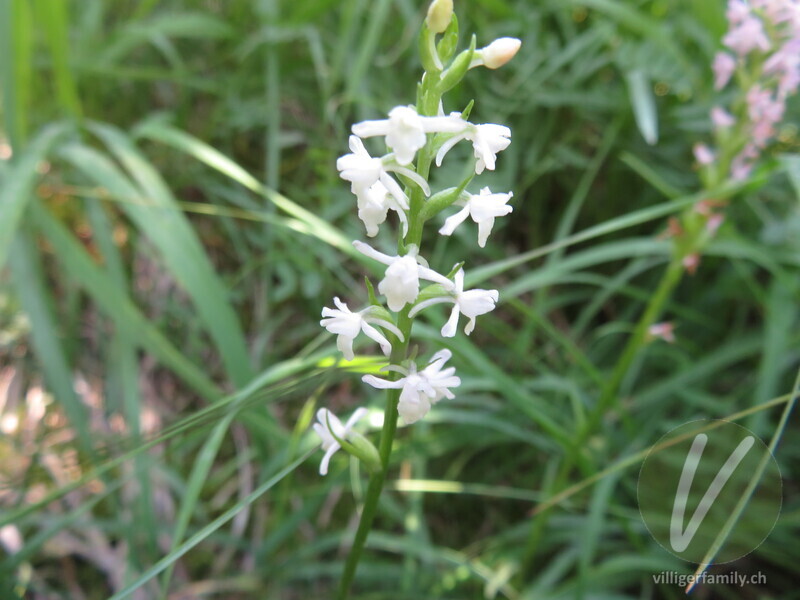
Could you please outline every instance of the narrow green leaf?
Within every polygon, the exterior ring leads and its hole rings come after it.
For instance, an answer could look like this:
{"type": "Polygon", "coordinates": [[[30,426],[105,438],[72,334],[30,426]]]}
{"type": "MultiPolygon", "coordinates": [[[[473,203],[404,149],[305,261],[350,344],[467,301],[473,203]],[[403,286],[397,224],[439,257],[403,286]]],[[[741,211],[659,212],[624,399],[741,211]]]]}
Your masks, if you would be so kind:
{"type": "Polygon", "coordinates": [[[55,249],[55,255],[71,280],[85,289],[101,310],[114,320],[116,326],[173,371],[201,395],[211,401],[221,396],[219,390],[200,368],[193,364],[164,337],[138,309],[107,273],[97,266],[79,242],[46,210],[34,202],[30,208],[34,222],[55,249]]]}
{"type": "Polygon", "coordinates": [[[47,156],[55,145],[68,129],[62,124],[54,124],[45,128],[31,143],[26,149],[15,156],[5,176],[3,185],[0,189],[0,269],[4,264],[7,258],[9,248],[16,234],[19,224],[28,202],[33,193],[34,186],[39,176],[37,170],[40,164],[47,156]]]}
{"type": "Polygon", "coordinates": [[[92,444],[89,432],[89,419],[87,411],[74,389],[72,371],[58,335],[58,321],[51,308],[52,302],[40,263],[39,251],[26,231],[20,229],[14,241],[10,261],[13,281],[23,307],[29,318],[31,325],[31,339],[35,353],[42,366],[46,381],[58,404],[62,405],[84,451],[91,452],[92,444]]]}
{"type": "MultiPolygon", "coordinates": [[[[199,501],[201,492],[216,459],[219,449],[232,422],[237,413],[232,410],[214,427],[210,435],[203,445],[194,463],[173,530],[170,551],[174,552],[182,542],[190,521],[199,501]]],[[[166,597],[174,565],[170,564],[166,569],[161,581],[162,591],[162,597],[166,597]]]]}
{"type": "Polygon", "coordinates": [[[6,125],[6,131],[10,139],[12,148],[17,152],[23,147],[27,137],[28,127],[28,111],[32,94],[32,74],[33,70],[32,57],[33,38],[31,9],[29,3],[15,0],[0,0],[0,69],[2,69],[3,109],[6,125]]]}
{"type": "Polygon", "coordinates": [[[800,154],[786,154],[781,157],[781,161],[786,172],[795,190],[799,202],[800,200],[800,154]]]}
{"type": "Polygon", "coordinates": [[[92,128],[109,146],[125,165],[143,189],[137,186],[106,157],[95,150],[82,145],[72,145],[64,153],[65,158],[98,184],[106,188],[113,195],[132,200],[120,205],[144,235],[150,238],[159,250],[166,266],[191,297],[203,323],[216,344],[231,380],[240,387],[250,380],[252,373],[243,334],[237,317],[229,301],[226,287],[216,274],[193,230],[163,181],[121,132],[107,126],[94,124],[92,128]]]}
{"type": "Polygon", "coordinates": [[[297,219],[307,235],[311,235],[351,256],[363,260],[363,256],[353,248],[351,241],[337,229],[310,211],[282,195],[264,186],[243,168],[208,144],[186,133],[161,122],[151,120],[140,123],[135,130],[136,135],[164,143],[190,155],[256,193],[265,197],[281,210],[297,219]]]}
{"type": "Polygon", "coordinates": [[[170,566],[213,533],[232,519],[246,506],[251,504],[264,494],[306,460],[316,449],[316,447],[298,458],[273,476],[221,515],[202,528],[196,533],[150,568],[126,588],[113,595],[109,600],[121,600],[128,597],[146,583],[170,566]]]}
{"type": "Polygon", "coordinates": [[[472,287],[508,270],[549,254],[560,248],[567,247],[650,221],[656,220],[692,205],[705,198],[710,197],[725,199],[730,197],[742,189],[743,184],[731,184],[724,187],[687,196],[625,214],[581,231],[560,240],[521,254],[494,262],[471,271],[466,278],[466,286],[472,287]]]}
{"type": "MultiPolygon", "coordinates": [[[[139,380],[140,375],[136,340],[128,335],[124,329],[117,328],[107,342],[107,368],[109,372],[107,390],[109,401],[119,396],[122,404],[116,407],[125,417],[126,425],[130,432],[132,444],[141,444],[140,423],[142,408],[139,380]]],[[[128,542],[131,548],[135,548],[140,561],[145,561],[157,551],[157,535],[158,529],[152,503],[153,498],[150,471],[152,466],[150,457],[146,454],[139,454],[134,458],[135,474],[140,492],[135,503],[135,523],[128,528],[128,542]],[[144,549],[139,549],[143,540],[146,545],[144,549]]],[[[121,293],[130,295],[123,259],[112,237],[112,224],[101,204],[91,201],[86,203],[88,216],[92,229],[92,235],[101,251],[109,277],[121,293]]]]}
{"type": "Polygon", "coordinates": [[[579,545],[580,549],[579,571],[578,576],[576,600],[582,600],[590,588],[590,575],[592,562],[596,553],[604,525],[604,518],[610,498],[620,473],[615,473],[602,479],[593,492],[585,525],[581,530],[579,545]]]}
{"type": "Polygon", "coordinates": [[[626,73],[626,80],[630,99],[636,123],[644,139],[648,144],[653,145],[658,141],[658,118],[654,95],[647,75],[639,68],[626,73]]]}
{"type": "Polygon", "coordinates": [[[55,78],[56,94],[60,103],[70,116],[79,117],[83,114],[76,86],[69,63],[70,58],[68,2],[61,0],[36,0],[36,9],[37,19],[44,27],[46,34],[45,38],[49,45],[55,78]]]}

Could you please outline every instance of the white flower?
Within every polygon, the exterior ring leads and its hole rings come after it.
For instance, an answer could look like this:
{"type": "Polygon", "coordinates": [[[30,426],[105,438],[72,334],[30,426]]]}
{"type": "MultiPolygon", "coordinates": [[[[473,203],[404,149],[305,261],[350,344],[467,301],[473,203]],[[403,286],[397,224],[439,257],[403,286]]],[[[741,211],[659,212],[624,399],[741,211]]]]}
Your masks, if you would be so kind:
{"type": "Polygon", "coordinates": [[[404,336],[395,325],[384,319],[374,316],[375,307],[370,306],[358,312],[351,312],[346,304],[335,297],[334,303],[338,309],[333,309],[326,307],[321,310],[324,318],[320,321],[320,325],[326,328],[330,333],[337,334],[337,346],[347,360],[354,360],[353,341],[361,331],[380,345],[384,354],[388,356],[391,351],[391,345],[387,338],[369,323],[373,323],[395,334],[401,342],[404,336]]]}
{"type": "Polygon", "coordinates": [[[389,307],[394,311],[400,311],[406,303],[410,303],[415,300],[419,292],[419,278],[418,265],[414,257],[406,255],[391,263],[386,270],[384,279],[379,284],[378,289],[380,293],[386,296],[389,307]]]}
{"type": "Polygon", "coordinates": [[[384,264],[388,265],[384,278],[379,284],[378,291],[386,297],[389,308],[393,311],[398,312],[407,304],[415,301],[419,292],[419,278],[442,284],[447,290],[452,289],[454,283],[421,263],[414,247],[406,256],[389,256],[375,250],[367,244],[357,240],[352,243],[359,252],[384,264]]]}
{"type": "Polygon", "coordinates": [[[505,126],[494,124],[481,124],[477,125],[469,124],[467,128],[462,132],[446,141],[437,152],[435,165],[440,166],[444,157],[455,144],[464,139],[470,140],[473,145],[473,150],[476,161],[475,172],[480,175],[485,169],[494,170],[496,162],[497,153],[507,148],[510,143],[511,130],[505,126]]]}
{"type": "Polygon", "coordinates": [[[442,370],[442,366],[451,356],[450,350],[442,350],[434,355],[431,363],[423,371],[417,372],[416,364],[410,363],[408,368],[392,366],[386,368],[400,373],[405,376],[395,381],[386,380],[368,374],[362,378],[364,382],[378,389],[401,389],[398,406],[398,412],[406,424],[411,424],[419,420],[429,412],[431,405],[444,397],[451,399],[455,397],[449,388],[459,386],[461,382],[460,378],[454,376],[455,371],[452,367],[442,370]]]}
{"type": "Polygon", "coordinates": [[[405,210],[408,210],[408,205],[400,202],[389,191],[381,181],[378,181],[371,186],[365,189],[355,185],[353,187],[357,197],[358,216],[365,225],[368,237],[375,237],[379,230],[378,226],[386,220],[388,210],[396,210],[402,225],[402,236],[406,236],[408,229],[408,220],[405,210]]]}
{"type": "Polygon", "coordinates": [[[476,317],[493,311],[500,295],[497,290],[476,289],[463,291],[465,273],[462,267],[456,273],[454,279],[455,286],[450,295],[437,297],[425,300],[414,306],[409,313],[410,318],[414,316],[424,309],[435,304],[452,302],[454,305],[448,320],[441,330],[441,336],[446,337],[454,337],[457,329],[459,315],[462,314],[469,319],[464,330],[468,336],[475,328],[476,317]]]}
{"type": "Polygon", "coordinates": [[[470,194],[467,201],[459,200],[454,204],[465,206],[462,210],[448,218],[438,233],[450,236],[457,226],[466,220],[467,216],[471,217],[474,222],[478,224],[478,243],[480,247],[484,247],[489,234],[492,230],[495,218],[509,214],[513,211],[513,207],[506,205],[514,193],[492,193],[488,187],[484,187],[478,195],[470,194]]]}
{"type": "Polygon", "coordinates": [[[460,386],[461,382],[460,378],[455,375],[455,367],[449,367],[442,370],[443,365],[453,356],[449,349],[443,349],[434,354],[429,365],[419,374],[430,384],[436,395],[431,399],[434,404],[443,398],[452,399],[456,396],[448,388],[460,386]]]}
{"type": "Polygon", "coordinates": [[[352,152],[339,158],[336,162],[341,178],[352,183],[351,189],[358,196],[365,194],[367,190],[380,181],[401,207],[408,210],[408,198],[399,185],[388,173],[395,172],[410,179],[420,187],[426,195],[430,195],[430,189],[425,179],[409,169],[393,163],[392,154],[382,158],[373,158],[366,149],[361,139],[352,134],[349,139],[349,146],[352,152]]]}
{"type": "Polygon", "coordinates": [[[495,40],[487,46],[481,49],[475,51],[470,67],[485,66],[490,69],[496,69],[501,67],[510,61],[517,53],[521,46],[521,42],[518,38],[504,37],[495,40]]]}
{"type": "Polygon", "coordinates": [[[337,437],[342,440],[346,439],[356,422],[362,418],[366,413],[366,409],[362,408],[357,409],[347,421],[345,425],[332,413],[328,409],[322,408],[317,413],[317,418],[318,422],[313,425],[314,430],[321,440],[321,448],[325,450],[325,454],[320,464],[319,475],[326,475],[330,459],[341,447],[340,443],[335,439],[337,437]]]}
{"type": "Polygon", "coordinates": [[[358,123],[353,125],[352,130],[354,134],[362,138],[377,136],[385,136],[387,146],[391,148],[397,161],[401,165],[406,165],[412,162],[417,151],[424,146],[427,140],[426,133],[457,133],[463,130],[468,124],[457,115],[429,117],[421,116],[411,107],[399,106],[391,110],[387,120],[371,120],[358,123]]]}

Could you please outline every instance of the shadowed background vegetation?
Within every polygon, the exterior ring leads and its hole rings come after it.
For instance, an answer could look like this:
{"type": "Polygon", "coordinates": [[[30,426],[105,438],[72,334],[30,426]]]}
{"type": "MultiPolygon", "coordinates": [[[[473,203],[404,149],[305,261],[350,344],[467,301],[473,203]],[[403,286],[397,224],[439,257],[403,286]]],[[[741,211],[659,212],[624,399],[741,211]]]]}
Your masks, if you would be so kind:
{"type": "MultiPolygon", "coordinates": [[[[379,418],[383,398],[357,380],[376,366],[367,355],[337,367],[334,339],[319,327],[320,310],[336,294],[356,306],[366,301],[358,273],[380,275],[349,244],[363,235],[353,197],[334,169],[352,124],[413,100],[420,71],[415,39],[426,7],[413,0],[114,0],[0,0],[2,91],[0,193],[0,598],[162,598],[328,598],[336,587],[366,476],[340,454],[324,479],[317,474],[316,440],[306,432],[318,403],[340,414],[367,403],[379,418]]],[[[768,584],[754,587],[707,586],[692,592],[700,598],[793,598],[799,558],[796,422],[781,420],[800,365],[798,317],[800,249],[800,114],[793,103],[773,149],[749,183],[731,199],[726,221],[694,276],[683,278],[662,316],[675,324],[675,343],[655,339],[640,350],[611,407],[593,424],[599,393],[670,257],[670,245],[661,238],[668,217],[702,198],[690,147],[709,134],[708,111],[715,101],[709,65],[725,27],[723,3],[715,0],[456,0],[461,32],[476,32],[479,47],[502,35],[522,38],[521,53],[501,71],[473,70],[444,110],[460,110],[475,98],[474,121],[509,124],[513,142],[480,184],[514,192],[512,217],[497,222],[489,245],[478,253],[471,224],[434,243],[430,262],[447,266],[469,258],[473,283],[500,289],[500,303],[470,338],[458,337],[451,346],[462,383],[455,400],[439,403],[424,422],[399,433],[394,466],[356,581],[355,598],[680,598],[680,587],[653,584],[652,574],[666,569],[693,572],[652,540],[638,513],[635,482],[644,452],[671,428],[695,418],[734,418],[769,442],[784,436],[775,454],[785,479],[783,513],[767,542],[732,567],[743,573],[765,572],[768,584]],[[580,457],[565,486],[556,475],[567,455],[580,457]]],[[[419,335],[434,337],[445,315],[433,310],[419,335]]]]}

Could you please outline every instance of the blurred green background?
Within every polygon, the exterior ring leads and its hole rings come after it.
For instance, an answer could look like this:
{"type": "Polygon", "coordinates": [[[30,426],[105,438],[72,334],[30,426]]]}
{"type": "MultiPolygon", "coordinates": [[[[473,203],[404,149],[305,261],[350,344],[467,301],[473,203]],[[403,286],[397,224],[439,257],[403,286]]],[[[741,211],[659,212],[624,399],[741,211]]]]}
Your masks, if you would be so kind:
{"type": "MultiPolygon", "coordinates": [[[[415,39],[427,6],[413,0],[0,0],[2,95],[0,159],[0,598],[164,598],[331,598],[342,566],[366,476],[340,454],[322,479],[307,427],[318,405],[341,413],[368,404],[379,418],[383,400],[353,374],[375,368],[368,357],[347,369],[335,368],[335,341],[319,327],[320,310],[336,294],[356,306],[367,302],[361,277],[375,268],[355,256],[349,241],[365,237],[348,186],[335,171],[352,123],[413,101],[420,70],[415,39]]],[[[692,593],[699,598],[795,598],[798,560],[797,421],[779,422],[798,370],[798,267],[800,263],[800,141],[796,100],[760,170],[728,207],[726,221],[693,277],[684,277],[663,317],[675,325],[675,344],[654,340],[635,360],[616,403],[586,440],[578,434],[669,257],[670,246],[658,235],[700,188],[690,149],[711,131],[707,112],[717,100],[709,66],[726,26],[723,1],[714,0],[455,0],[462,33],[476,32],[479,47],[503,35],[522,39],[520,54],[500,71],[477,69],[449,96],[445,111],[460,110],[474,98],[473,121],[508,124],[513,142],[479,184],[514,192],[512,217],[498,221],[486,250],[477,249],[470,225],[428,247],[430,262],[448,266],[463,259],[500,291],[500,303],[470,338],[459,336],[450,345],[463,383],[455,400],[439,404],[423,423],[399,433],[392,472],[354,589],[355,598],[681,598],[681,587],[653,584],[654,572],[693,572],[652,540],[637,511],[636,482],[642,453],[669,429],[695,418],[735,418],[767,441],[784,433],[776,455],[784,477],[783,513],[769,539],[748,557],[713,572],[765,573],[766,585],[701,587],[692,593]],[[557,468],[569,453],[585,457],[552,508],[557,468]]],[[[435,337],[444,315],[433,310],[430,326],[416,329],[422,339],[435,337]]],[[[460,176],[443,168],[436,188],[460,176]]],[[[386,227],[377,242],[392,243],[386,227]]]]}

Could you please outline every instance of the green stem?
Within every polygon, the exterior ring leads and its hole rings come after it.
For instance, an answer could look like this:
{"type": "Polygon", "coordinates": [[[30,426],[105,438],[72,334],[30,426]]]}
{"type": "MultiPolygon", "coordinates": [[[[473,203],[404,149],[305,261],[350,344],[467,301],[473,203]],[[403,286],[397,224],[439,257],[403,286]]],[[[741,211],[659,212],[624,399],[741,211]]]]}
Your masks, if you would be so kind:
{"type": "MultiPolygon", "coordinates": [[[[618,392],[632,364],[647,341],[648,328],[659,318],[664,306],[682,277],[684,269],[680,255],[675,255],[669,264],[627,343],[598,401],[589,415],[584,425],[575,438],[575,442],[565,457],[550,489],[554,493],[563,489],[572,470],[586,442],[594,432],[610,405],[614,403],[619,407],[618,392]]],[[[534,518],[522,562],[522,573],[526,572],[531,566],[551,511],[543,511],[534,518]]]]}
{"type": "Polygon", "coordinates": [[[598,402],[589,416],[578,441],[585,441],[597,426],[611,403],[619,404],[618,392],[632,364],[647,341],[649,327],[654,324],[661,314],[664,306],[682,277],[684,270],[681,257],[672,258],[656,290],[650,299],[646,308],[627,343],[598,402]]]}

